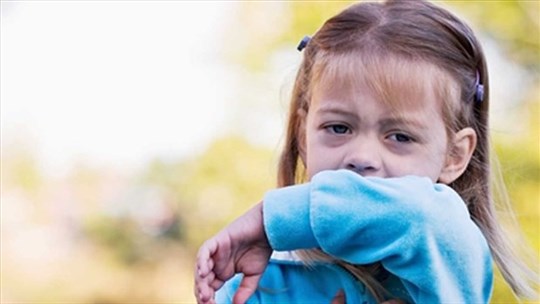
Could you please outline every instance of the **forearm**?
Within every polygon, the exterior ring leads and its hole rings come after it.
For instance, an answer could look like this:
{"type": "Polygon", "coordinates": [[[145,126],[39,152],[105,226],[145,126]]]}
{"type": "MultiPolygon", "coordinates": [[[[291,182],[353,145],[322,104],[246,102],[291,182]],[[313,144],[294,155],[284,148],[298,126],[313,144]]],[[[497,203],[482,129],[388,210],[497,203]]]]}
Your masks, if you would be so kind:
{"type": "Polygon", "coordinates": [[[366,264],[380,261],[390,271],[407,282],[409,291],[416,301],[443,301],[487,302],[491,291],[491,260],[486,242],[479,230],[470,219],[465,206],[457,194],[446,187],[432,184],[429,180],[414,177],[399,179],[365,179],[353,173],[343,172],[327,172],[314,177],[310,183],[269,192],[264,199],[264,223],[269,242],[275,250],[286,250],[319,248],[331,255],[355,264],[366,264]]]}

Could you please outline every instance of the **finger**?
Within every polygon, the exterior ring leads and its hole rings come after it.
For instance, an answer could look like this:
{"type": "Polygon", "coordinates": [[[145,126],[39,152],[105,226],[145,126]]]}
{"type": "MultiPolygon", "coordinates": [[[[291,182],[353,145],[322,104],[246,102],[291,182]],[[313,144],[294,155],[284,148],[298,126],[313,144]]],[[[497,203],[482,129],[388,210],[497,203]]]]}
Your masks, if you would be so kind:
{"type": "Polygon", "coordinates": [[[215,299],[212,298],[207,301],[204,301],[197,299],[197,303],[200,304],[216,304],[215,299]]]}
{"type": "Polygon", "coordinates": [[[212,270],[219,276],[223,279],[225,278],[222,276],[231,276],[234,274],[233,245],[228,235],[223,234],[216,237],[216,242],[215,249],[212,253],[211,257],[212,261],[212,270]]]}
{"type": "Polygon", "coordinates": [[[331,304],[344,304],[346,303],[346,299],[345,294],[343,290],[344,289],[340,289],[336,294],[333,299],[332,298],[331,304]]]}
{"type": "Polygon", "coordinates": [[[204,277],[196,276],[195,283],[195,290],[194,290],[196,298],[197,298],[198,302],[206,302],[213,298],[215,291],[215,289],[211,287],[211,284],[216,276],[212,273],[208,274],[210,275],[204,277]]]}
{"type": "Polygon", "coordinates": [[[258,284],[262,275],[254,275],[250,276],[244,276],[234,296],[233,300],[233,304],[246,303],[249,298],[255,291],[258,286],[258,284]]]}
{"type": "Polygon", "coordinates": [[[205,283],[198,282],[195,286],[194,290],[194,294],[196,298],[198,303],[202,303],[206,302],[213,297],[211,291],[205,283]]]}
{"type": "Polygon", "coordinates": [[[209,293],[208,289],[212,288],[212,289],[216,290],[215,289],[211,287],[211,282],[212,283],[215,277],[215,275],[213,272],[209,272],[209,273],[203,276],[198,272],[196,271],[194,275],[194,281],[195,283],[194,290],[196,297],[199,297],[199,294],[205,296],[209,293]]]}
{"type": "Polygon", "coordinates": [[[214,237],[204,243],[199,250],[197,257],[197,274],[201,276],[207,275],[213,267],[213,261],[211,257],[217,250],[218,246],[217,242],[214,237]]]}
{"type": "Polygon", "coordinates": [[[206,275],[208,271],[207,265],[209,260],[210,260],[211,253],[210,253],[214,248],[214,243],[212,239],[211,239],[203,243],[197,254],[197,273],[202,276],[206,275]]]}
{"type": "Polygon", "coordinates": [[[202,302],[205,303],[213,300],[214,296],[214,290],[207,285],[203,286],[202,285],[197,294],[196,292],[196,297],[198,302],[202,302]]]}
{"type": "Polygon", "coordinates": [[[195,275],[201,277],[205,277],[209,275],[212,271],[214,268],[214,264],[215,266],[214,259],[210,258],[206,260],[202,260],[198,261],[196,266],[195,275]]]}
{"type": "Polygon", "coordinates": [[[205,261],[201,260],[202,261],[196,261],[196,263],[194,271],[194,275],[195,279],[199,278],[203,278],[207,276],[211,273],[211,269],[213,268],[213,264],[214,264],[212,259],[210,259],[205,261]]]}
{"type": "Polygon", "coordinates": [[[221,280],[216,278],[217,279],[215,279],[210,283],[210,287],[214,289],[216,291],[221,288],[224,284],[225,281],[221,280]]]}
{"type": "Polygon", "coordinates": [[[222,279],[217,278],[214,272],[211,272],[208,276],[203,279],[206,281],[206,285],[214,291],[212,292],[216,292],[219,288],[221,288],[225,281],[221,280],[222,279]]]}

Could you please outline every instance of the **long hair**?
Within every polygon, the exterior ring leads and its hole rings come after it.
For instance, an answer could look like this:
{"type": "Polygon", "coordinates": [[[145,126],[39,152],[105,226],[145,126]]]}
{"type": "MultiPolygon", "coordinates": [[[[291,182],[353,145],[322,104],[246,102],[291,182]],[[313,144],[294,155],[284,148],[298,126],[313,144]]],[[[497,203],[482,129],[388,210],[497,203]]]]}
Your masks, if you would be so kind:
{"type": "MultiPolygon", "coordinates": [[[[456,101],[443,103],[442,110],[448,136],[466,127],[473,128],[477,135],[477,144],[468,167],[461,176],[449,185],[466,201],[471,217],[486,238],[495,261],[505,279],[517,296],[530,298],[535,293],[531,282],[537,280],[535,273],[526,266],[508,246],[505,234],[497,219],[490,184],[490,147],[488,130],[489,82],[485,56],[477,39],[468,26],[446,10],[424,1],[403,0],[380,3],[361,3],[353,5],[325,22],[309,42],[304,51],[304,56],[296,77],[292,93],[284,147],[280,157],[278,171],[278,186],[282,187],[306,181],[301,144],[305,139],[305,119],[309,109],[312,91],[325,67],[334,59],[352,54],[361,58],[399,58],[405,61],[431,64],[446,72],[457,86],[456,101]],[[477,100],[477,83],[482,84],[484,89],[482,101],[477,100]]],[[[379,264],[362,266],[348,264],[342,261],[334,261],[347,269],[363,282],[378,300],[383,300],[385,293],[376,276],[381,269],[379,264]]],[[[335,260],[320,251],[312,250],[303,256],[313,259],[335,260]]]]}

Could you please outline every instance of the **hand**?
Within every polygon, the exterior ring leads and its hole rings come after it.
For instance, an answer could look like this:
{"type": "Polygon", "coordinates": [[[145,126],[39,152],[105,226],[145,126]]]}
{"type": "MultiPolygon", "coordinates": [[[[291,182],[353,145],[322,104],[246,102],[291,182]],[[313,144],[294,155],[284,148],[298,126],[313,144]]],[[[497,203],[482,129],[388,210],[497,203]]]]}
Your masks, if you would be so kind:
{"type": "Polygon", "coordinates": [[[269,244],[263,227],[262,202],[256,205],[251,209],[204,243],[199,250],[197,257],[197,263],[195,271],[195,293],[198,303],[215,303],[214,298],[215,292],[229,279],[237,273],[244,273],[243,277],[239,287],[233,299],[233,303],[245,303],[249,297],[253,294],[268,263],[272,250],[269,244]]]}

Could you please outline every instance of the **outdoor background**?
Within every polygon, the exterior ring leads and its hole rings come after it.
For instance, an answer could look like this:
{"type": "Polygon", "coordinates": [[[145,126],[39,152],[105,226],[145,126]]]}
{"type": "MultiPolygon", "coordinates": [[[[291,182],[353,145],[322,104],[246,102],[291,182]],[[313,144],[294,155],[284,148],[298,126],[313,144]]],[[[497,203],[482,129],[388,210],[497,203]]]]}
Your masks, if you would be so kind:
{"type": "MultiPolygon", "coordinates": [[[[266,190],[274,187],[275,170],[286,114],[289,92],[301,55],[295,47],[305,34],[313,34],[326,20],[351,2],[87,1],[1,1],[1,303],[192,303],[192,273],[197,247],[206,239],[261,198],[266,190]]],[[[489,61],[492,94],[491,100],[492,136],[518,221],[538,263],[540,235],[540,111],[540,5],[538,1],[447,2],[440,3],[469,21],[480,37],[489,61]]],[[[514,301],[498,277],[493,303],[510,303],[514,301]]]]}

